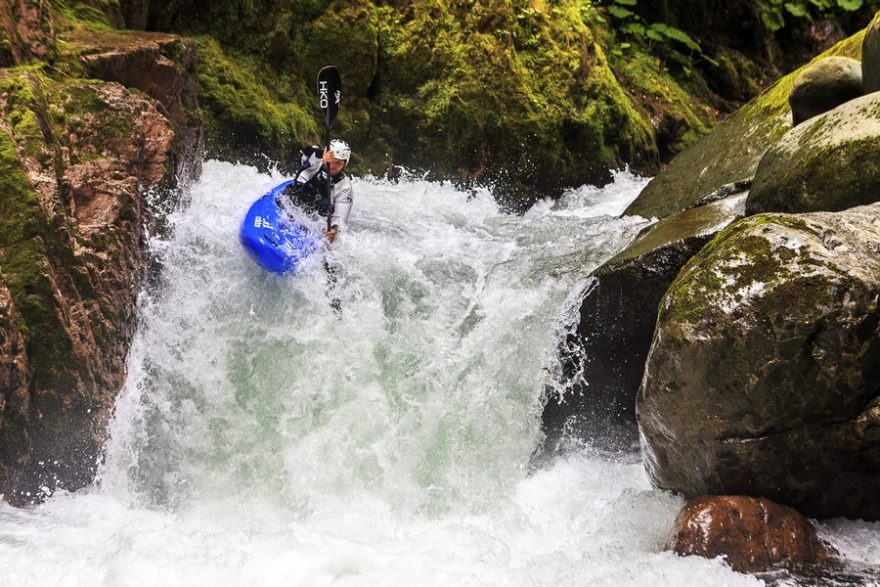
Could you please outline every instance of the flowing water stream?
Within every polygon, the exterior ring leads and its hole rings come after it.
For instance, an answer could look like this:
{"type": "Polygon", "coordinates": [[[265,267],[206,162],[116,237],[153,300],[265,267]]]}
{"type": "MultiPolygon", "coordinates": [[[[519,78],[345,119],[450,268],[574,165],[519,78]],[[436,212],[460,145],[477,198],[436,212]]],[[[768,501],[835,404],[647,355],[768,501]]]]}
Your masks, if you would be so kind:
{"type": "MultiPolygon", "coordinates": [[[[555,350],[564,316],[573,317],[578,289],[590,271],[623,247],[648,223],[638,218],[614,219],[645,183],[623,172],[606,189],[580,188],[555,205],[540,203],[524,216],[503,214],[488,192],[467,193],[412,177],[397,182],[357,179],[351,228],[332,248],[326,262],[339,268],[336,285],[329,285],[322,255],[314,258],[299,277],[266,275],[244,255],[237,241],[238,224],[252,201],[284,178],[228,163],[208,162],[184,209],[170,213],[171,235],[151,242],[162,276],[140,299],[140,326],[129,359],[129,377],[118,403],[99,483],[87,491],[56,495],[40,506],[23,511],[0,505],[0,585],[118,586],[261,585],[297,586],[454,585],[755,585],[759,580],[731,572],[721,561],[676,557],[661,548],[682,500],[651,488],[637,453],[609,455],[587,448],[530,474],[528,460],[538,440],[541,391],[554,370],[555,350]],[[330,308],[333,296],[341,301],[341,314],[330,308]]],[[[855,561],[880,564],[880,526],[841,521],[823,526],[823,532],[855,561]]]]}

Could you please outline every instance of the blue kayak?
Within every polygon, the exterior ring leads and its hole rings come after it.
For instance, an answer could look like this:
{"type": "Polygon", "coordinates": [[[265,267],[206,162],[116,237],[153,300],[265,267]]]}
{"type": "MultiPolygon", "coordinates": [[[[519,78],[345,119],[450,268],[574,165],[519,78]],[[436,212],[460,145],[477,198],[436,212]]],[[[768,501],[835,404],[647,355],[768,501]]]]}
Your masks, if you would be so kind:
{"type": "Polygon", "coordinates": [[[265,270],[279,274],[295,272],[302,261],[319,248],[320,239],[304,227],[291,220],[276,200],[293,180],[289,180],[276,186],[253,204],[244,218],[240,231],[240,240],[245,250],[252,259],[265,270]]]}

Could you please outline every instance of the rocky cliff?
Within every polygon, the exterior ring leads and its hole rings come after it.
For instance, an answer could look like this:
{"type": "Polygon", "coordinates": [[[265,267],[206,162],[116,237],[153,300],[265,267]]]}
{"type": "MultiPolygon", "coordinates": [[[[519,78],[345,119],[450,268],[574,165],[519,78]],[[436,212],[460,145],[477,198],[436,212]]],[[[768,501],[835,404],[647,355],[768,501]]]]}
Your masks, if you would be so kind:
{"type": "Polygon", "coordinates": [[[46,4],[19,0],[0,4],[6,52],[0,78],[0,386],[0,492],[13,504],[30,503],[59,488],[74,490],[92,482],[116,396],[124,382],[126,357],[135,325],[135,299],[145,272],[145,234],[154,228],[152,206],[174,199],[178,187],[198,174],[201,160],[200,118],[192,76],[194,45],[171,35],[132,34],[84,29],[76,15],[46,4]]]}

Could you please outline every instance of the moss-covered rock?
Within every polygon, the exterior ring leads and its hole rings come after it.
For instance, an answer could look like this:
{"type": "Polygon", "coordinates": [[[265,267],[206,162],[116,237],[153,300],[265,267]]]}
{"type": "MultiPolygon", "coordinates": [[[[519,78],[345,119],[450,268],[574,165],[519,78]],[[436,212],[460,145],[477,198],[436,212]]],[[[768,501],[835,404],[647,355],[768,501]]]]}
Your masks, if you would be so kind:
{"type": "Polygon", "coordinates": [[[876,291],[880,288],[879,203],[842,212],[795,215],[767,214],[745,218],[724,230],[684,267],[664,297],[636,406],[646,466],[655,485],[693,496],[716,493],[765,496],[817,517],[843,516],[880,519],[880,506],[875,498],[880,487],[880,312],[876,291]]]}
{"type": "Polygon", "coordinates": [[[659,302],[680,270],[715,234],[742,215],[746,194],[740,194],[673,215],[651,226],[628,247],[592,273],[581,303],[578,323],[561,347],[562,381],[560,387],[546,389],[547,401],[542,414],[542,427],[545,437],[540,450],[542,455],[551,455],[588,441],[593,445],[607,445],[612,448],[627,448],[636,442],[635,401],[656,322],[659,302]]]}
{"type": "Polygon", "coordinates": [[[0,67],[7,67],[22,64],[33,59],[49,59],[54,55],[56,40],[54,10],[48,2],[34,2],[30,0],[4,0],[0,5],[0,67]]]}
{"type": "Polygon", "coordinates": [[[880,91],[880,13],[878,13],[867,27],[862,48],[862,64],[863,84],[865,93],[869,93],[880,91]]]}
{"type": "Polygon", "coordinates": [[[292,94],[288,93],[290,86],[283,86],[271,73],[259,67],[253,58],[228,54],[211,37],[197,37],[196,42],[199,57],[198,78],[200,86],[200,104],[205,114],[204,128],[207,156],[253,164],[264,168],[272,161],[279,162],[285,170],[295,167],[299,160],[298,146],[318,140],[317,117],[301,105],[309,103],[301,91],[292,94]]]}
{"type": "MultiPolygon", "coordinates": [[[[667,60],[646,44],[630,38],[626,49],[596,6],[568,0],[556,3],[528,0],[458,3],[436,0],[382,3],[368,1],[297,4],[296,9],[262,0],[246,3],[218,1],[205,8],[190,0],[180,0],[151,7],[148,26],[200,35],[202,103],[207,115],[208,149],[212,155],[266,165],[269,159],[290,170],[296,163],[296,146],[322,138],[314,103],[314,79],[319,67],[332,62],[342,67],[344,94],[337,130],[351,140],[355,153],[353,171],[383,173],[393,164],[431,171],[434,177],[490,183],[514,207],[523,208],[536,199],[558,193],[561,187],[609,180],[609,170],[627,165],[648,174],[702,135],[734,102],[719,96],[711,83],[683,57],[667,60]],[[276,15],[270,22],[263,17],[268,11],[276,15]]],[[[752,82],[733,94],[756,92],[757,67],[737,50],[717,50],[718,66],[752,82]]]]}
{"type": "Polygon", "coordinates": [[[789,212],[836,211],[880,200],[880,94],[873,93],[848,102],[824,114],[811,119],[788,132],[770,148],[760,161],[746,207],[747,214],[778,211],[789,212]]]}
{"type": "Polygon", "coordinates": [[[829,57],[814,62],[803,70],[795,80],[789,99],[794,126],[808,119],[828,111],[863,94],[861,62],[845,57],[829,57]]]}
{"type": "MultiPolygon", "coordinates": [[[[662,217],[691,206],[722,185],[753,177],[763,154],[792,127],[788,99],[796,78],[802,73],[803,67],[783,77],[761,95],[744,106],[723,123],[673,160],[670,165],[649,183],[639,196],[624,213],[649,217],[662,217]]],[[[839,43],[816,58],[820,59],[832,56],[843,56],[858,59],[861,54],[861,45],[864,35],[863,31],[839,43]]]]}
{"type": "Polygon", "coordinates": [[[32,503],[58,487],[74,490],[93,481],[115,398],[124,381],[127,350],[133,334],[135,297],[144,263],[142,239],[151,215],[143,198],[149,189],[171,188],[184,169],[196,169],[202,152],[184,147],[187,128],[198,128],[197,112],[187,79],[186,48],[177,38],[164,43],[122,33],[87,32],[84,23],[66,21],[62,15],[58,47],[51,66],[37,60],[15,68],[0,69],[0,318],[0,443],[0,493],[12,504],[32,503]],[[114,77],[134,88],[130,90],[119,83],[85,79],[82,75],[114,77]]]}

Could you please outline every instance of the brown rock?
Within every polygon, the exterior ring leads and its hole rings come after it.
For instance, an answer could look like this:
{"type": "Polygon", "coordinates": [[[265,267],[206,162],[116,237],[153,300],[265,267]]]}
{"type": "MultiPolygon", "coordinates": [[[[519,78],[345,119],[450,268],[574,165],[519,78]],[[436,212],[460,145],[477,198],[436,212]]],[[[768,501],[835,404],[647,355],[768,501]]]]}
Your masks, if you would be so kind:
{"type": "Polygon", "coordinates": [[[52,8],[49,2],[37,2],[30,0],[11,0],[0,5],[0,41],[4,41],[0,47],[0,66],[19,65],[31,57],[43,59],[49,56],[55,46],[55,29],[52,8]]]}
{"type": "Polygon", "coordinates": [[[181,141],[183,153],[182,160],[195,164],[194,168],[179,169],[182,179],[199,176],[203,145],[201,117],[197,99],[198,87],[193,74],[196,62],[195,46],[192,41],[172,35],[140,32],[117,34],[109,38],[92,35],[75,39],[87,51],[93,52],[82,58],[90,77],[117,82],[127,87],[137,89],[158,101],[162,107],[162,112],[175,126],[177,139],[181,141]]]}
{"type": "MultiPolygon", "coordinates": [[[[187,116],[171,119],[175,102],[184,109],[184,98],[173,91],[164,95],[167,105],[145,92],[130,90],[119,83],[81,80],[67,76],[50,82],[25,70],[8,70],[0,82],[0,173],[6,187],[0,203],[0,383],[0,488],[6,500],[16,505],[31,503],[59,487],[72,491],[91,483],[97,468],[115,398],[124,383],[126,358],[134,331],[135,299],[146,267],[142,236],[153,221],[146,194],[168,199],[177,192],[173,189],[201,160],[198,109],[177,111],[187,116]],[[188,142],[187,133],[198,133],[199,140],[188,142]]],[[[164,81],[183,92],[189,83],[165,77],[164,81]]],[[[167,56],[153,54],[161,62],[157,69],[168,73],[167,56]]],[[[188,76],[185,66],[174,66],[179,75],[188,76]]]]}
{"type": "Polygon", "coordinates": [[[797,125],[808,119],[828,111],[863,94],[862,66],[860,61],[845,57],[827,57],[814,62],[804,69],[795,80],[789,99],[792,112],[793,125],[797,125]]]}
{"type": "Polygon", "coordinates": [[[667,548],[683,556],[694,555],[710,558],[723,556],[730,567],[736,571],[747,573],[765,571],[775,567],[799,564],[813,564],[826,562],[837,553],[819,540],[812,525],[796,510],[776,503],[768,499],[745,496],[701,496],[690,501],[678,515],[667,548]]]}

